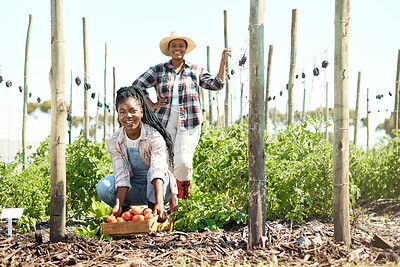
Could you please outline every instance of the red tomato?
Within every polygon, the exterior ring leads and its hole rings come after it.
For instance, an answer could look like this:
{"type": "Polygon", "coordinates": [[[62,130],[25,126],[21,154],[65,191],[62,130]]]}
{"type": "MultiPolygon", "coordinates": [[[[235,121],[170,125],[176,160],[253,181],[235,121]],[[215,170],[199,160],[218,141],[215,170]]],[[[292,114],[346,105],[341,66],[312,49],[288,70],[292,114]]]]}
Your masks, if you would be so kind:
{"type": "Polygon", "coordinates": [[[116,219],[114,215],[109,215],[107,218],[107,222],[109,223],[116,222],[116,219]]]}
{"type": "Polygon", "coordinates": [[[137,215],[141,214],[141,209],[139,207],[135,206],[134,206],[128,211],[133,215],[137,215]]]}
{"type": "Polygon", "coordinates": [[[142,215],[135,215],[132,217],[132,221],[139,221],[144,220],[144,216],[142,215]]]}
{"type": "Polygon", "coordinates": [[[124,212],[121,216],[125,221],[130,221],[132,218],[133,214],[128,211],[124,212]]]}
{"type": "Polygon", "coordinates": [[[145,213],[144,218],[144,220],[146,220],[150,219],[154,216],[153,213],[147,212],[149,213],[145,213]]]}
{"type": "Polygon", "coordinates": [[[142,213],[144,215],[147,213],[153,213],[152,209],[150,208],[145,208],[142,213]]]}

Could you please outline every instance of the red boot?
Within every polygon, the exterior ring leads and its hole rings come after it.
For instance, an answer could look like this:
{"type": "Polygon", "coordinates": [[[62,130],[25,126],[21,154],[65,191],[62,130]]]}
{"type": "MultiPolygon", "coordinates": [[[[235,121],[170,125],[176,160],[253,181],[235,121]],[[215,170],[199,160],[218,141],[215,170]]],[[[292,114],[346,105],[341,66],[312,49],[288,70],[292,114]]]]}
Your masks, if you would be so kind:
{"type": "Polygon", "coordinates": [[[178,198],[183,199],[188,199],[189,190],[190,186],[190,181],[182,181],[176,180],[178,189],[178,198]]]}

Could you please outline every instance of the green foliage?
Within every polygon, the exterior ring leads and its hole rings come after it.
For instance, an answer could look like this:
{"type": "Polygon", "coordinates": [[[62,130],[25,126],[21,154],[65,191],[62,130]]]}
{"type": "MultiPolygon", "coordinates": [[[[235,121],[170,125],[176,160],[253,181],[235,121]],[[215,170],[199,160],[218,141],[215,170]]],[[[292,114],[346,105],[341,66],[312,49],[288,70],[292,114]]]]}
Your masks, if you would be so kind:
{"type": "MultiPolygon", "coordinates": [[[[328,217],[332,214],[332,147],[331,143],[325,140],[321,131],[323,126],[321,118],[310,119],[308,117],[306,122],[292,125],[277,134],[265,136],[265,168],[267,215],[268,219],[283,218],[301,221],[309,216],[328,217]]],[[[232,201],[232,205],[247,212],[248,206],[248,140],[247,125],[234,125],[226,131],[222,129],[204,129],[203,135],[197,147],[194,159],[194,180],[200,192],[214,194],[222,194],[232,201]]]]}
{"type": "Polygon", "coordinates": [[[95,218],[86,221],[87,225],[82,225],[78,227],[73,227],[73,229],[78,235],[82,236],[86,236],[92,238],[98,238],[101,240],[108,240],[112,238],[106,234],[102,235],[99,235],[101,226],[101,223],[105,221],[107,216],[110,214],[111,208],[105,203],[101,201],[92,201],[91,205],[89,208],[90,213],[95,218]]]}
{"type": "Polygon", "coordinates": [[[30,217],[26,215],[22,215],[20,219],[19,218],[16,227],[19,231],[21,233],[25,233],[29,232],[33,230],[34,232],[36,229],[37,219],[30,217]]]}
{"type": "MultiPolygon", "coordinates": [[[[304,122],[291,125],[275,134],[266,133],[264,141],[267,219],[281,218],[299,221],[309,217],[330,218],[332,214],[332,144],[323,138],[324,124],[321,118],[315,117],[304,122]]],[[[203,127],[203,132],[194,156],[194,178],[189,200],[181,200],[178,211],[173,214],[176,230],[191,231],[198,229],[218,230],[223,224],[233,221],[240,223],[246,223],[249,205],[248,200],[248,125],[234,125],[227,129],[214,129],[203,127]]],[[[112,174],[112,163],[105,146],[96,142],[91,142],[81,137],[66,148],[67,207],[68,215],[78,219],[92,215],[84,226],[76,228],[77,233],[97,238],[100,226],[111,210],[105,203],[99,201],[95,187],[100,178],[112,174]]],[[[0,208],[24,207],[24,213],[16,225],[22,233],[36,228],[36,223],[49,217],[50,197],[50,145],[48,137],[34,153],[29,154],[24,171],[21,167],[21,153],[17,154],[14,161],[7,163],[0,161],[0,208]]],[[[371,149],[364,150],[351,144],[349,149],[350,203],[354,215],[356,201],[358,197],[373,199],[384,198],[398,199],[400,192],[400,152],[398,146],[400,139],[398,135],[395,139],[389,140],[384,138],[371,149]]]]}
{"type": "Polygon", "coordinates": [[[105,221],[106,217],[111,213],[111,207],[106,204],[105,202],[101,201],[93,201],[91,206],[89,209],[89,210],[94,217],[96,219],[100,219],[101,221],[105,221]]]}
{"type": "Polygon", "coordinates": [[[204,193],[197,190],[198,191],[191,192],[188,200],[180,200],[177,211],[172,214],[172,218],[174,219],[174,229],[182,231],[194,231],[199,229],[203,229],[211,231],[217,231],[225,224],[234,221],[238,223],[246,223],[247,216],[245,210],[238,210],[234,205],[233,207],[232,202],[227,200],[223,194],[215,194],[207,192],[204,193]]]}
{"type": "Polygon", "coordinates": [[[101,226],[101,222],[100,224],[99,221],[95,220],[94,221],[88,220],[87,223],[87,225],[81,225],[78,227],[74,227],[72,228],[78,235],[87,237],[92,238],[94,238],[102,240],[108,240],[112,239],[109,235],[105,234],[101,235],[99,235],[101,226]]]}
{"type": "Polygon", "coordinates": [[[396,135],[395,139],[382,138],[380,142],[376,144],[373,148],[369,149],[365,152],[358,151],[358,159],[359,163],[357,165],[362,167],[352,174],[351,179],[353,183],[357,185],[360,189],[362,197],[374,200],[382,198],[391,199],[398,199],[400,195],[400,185],[399,181],[400,173],[400,153],[399,149],[396,149],[396,144],[400,144],[400,137],[396,135]]]}
{"type": "Polygon", "coordinates": [[[317,118],[313,119],[308,119],[304,122],[288,126],[285,130],[269,137],[265,143],[265,170],[266,188],[267,218],[271,219],[280,218],[286,218],[290,220],[296,220],[300,222],[304,219],[312,216],[321,217],[327,217],[331,216],[332,198],[332,147],[331,143],[325,140],[320,130],[321,126],[317,118]],[[308,129],[314,127],[313,131],[308,129]]]}
{"type": "Polygon", "coordinates": [[[82,225],[78,227],[73,227],[73,229],[78,235],[82,236],[86,236],[92,238],[100,238],[100,240],[108,240],[112,238],[106,234],[99,236],[101,225],[101,223],[105,221],[107,216],[109,215],[111,211],[111,207],[110,207],[105,203],[101,201],[92,201],[92,203],[89,209],[89,210],[91,214],[95,218],[92,220],[88,220],[85,222],[89,225],[82,225]]]}
{"type": "Polygon", "coordinates": [[[21,158],[21,154],[16,155],[15,161],[8,164],[2,162],[0,181],[1,179],[0,188],[1,195],[0,204],[1,207],[9,208],[24,207],[24,214],[31,219],[41,220],[45,215],[50,197],[50,173],[49,154],[45,149],[49,144],[49,138],[42,142],[36,152],[32,153],[27,159],[26,170],[20,171],[19,159],[21,158]]]}
{"type": "Polygon", "coordinates": [[[96,189],[96,185],[101,178],[110,174],[112,169],[111,160],[105,148],[101,144],[87,140],[83,136],[79,136],[66,150],[66,167],[67,185],[68,207],[69,209],[74,211],[73,215],[77,218],[81,218],[87,214],[92,204],[92,199],[98,199],[96,189]]]}
{"type": "MultiPolygon", "coordinates": [[[[49,215],[50,205],[50,183],[51,179],[50,168],[50,148],[49,137],[42,142],[36,151],[28,156],[25,170],[22,170],[20,161],[21,157],[20,153],[16,156],[15,160],[10,163],[5,163],[0,161],[0,207],[5,208],[13,208],[20,207],[24,208],[24,214],[18,222],[17,227],[23,232],[35,229],[36,222],[46,219],[49,215]]],[[[92,208],[92,200],[98,198],[95,186],[100,179],[105,176],[110,175],[112,169],[111,160],[102,144],[83,140],[83,138],[79,138],[72,144],[67,146],[66,153],[67,191],[67,202],[68,214],[73,217],[80,218],[87,215],[91,209],[102,214],[107,210],[99,206],[96,208],[92,208]]]]}
{"type": "Polygon", "coordinates": [[[216,192],[224,194],[226,198],[231,200],[232,204],[239,209],[247,209],[248,189],[248,170],[247,125],[234,125],[225,132],[225,129],[203,129],[203,133],[196,150],[193,161],[194,169],[194,180],[200,191],[205,192],[212,193],[216,192]]]}

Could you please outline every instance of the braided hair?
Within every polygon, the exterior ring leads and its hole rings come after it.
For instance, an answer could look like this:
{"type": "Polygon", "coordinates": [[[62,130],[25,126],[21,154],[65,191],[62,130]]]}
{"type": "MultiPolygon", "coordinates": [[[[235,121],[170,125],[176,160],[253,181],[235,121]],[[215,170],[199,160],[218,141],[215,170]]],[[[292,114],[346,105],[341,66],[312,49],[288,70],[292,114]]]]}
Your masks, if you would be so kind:
{"type": "Polygon", "coordinates": [[[127,87],[121,87],[117,92],[115,108],[118,113],[118,108],[120,104],[129,98],[133,98],[139,101],[141,105],[143,112],[142,122],[147,124],[151,126],[157,130],[161,134],[165,141],[167,147],[169,159],[169,164],[172,169],[174,165],[173,162],[174,160],[173,143],[170,135],[165,128],[158,119],[153,111],[148,105],[145,97],[140,87],[134,85],[127,87]]]}

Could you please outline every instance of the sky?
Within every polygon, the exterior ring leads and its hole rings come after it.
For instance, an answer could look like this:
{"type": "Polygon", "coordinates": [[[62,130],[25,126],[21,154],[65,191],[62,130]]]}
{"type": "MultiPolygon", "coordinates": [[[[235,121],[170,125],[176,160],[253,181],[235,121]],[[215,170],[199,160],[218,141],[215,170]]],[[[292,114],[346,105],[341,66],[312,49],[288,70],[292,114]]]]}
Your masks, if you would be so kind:
{"type": "MultiPolygon", "coordinates": [[[[89,78],[92,92],[96,92],[96,99],[89,99],[89,109],[92,117],[96,114],[97,94],[103,102],[104,93],[105,45],[107,43],[107,67],[106,71],[107,101],[112,107],[113,70],[115,66],[117,88],[130,85],[141,74],[153,65],[170,60],[159,51],[159,41],[170,34],[172,30],[178,29],[194,40],[197,46],[193,51],[185,56],[185,60],[207,67],[206,57],[207,45],[211,50],[211,73],[216,76],[224,44],[224,9],[228,15],[228,41],[232,51],[229,67],[235,71],[230,76],[234,118],[239,117],[240,84],[244,83],[245,95],[245,108],[248,109],[248,60],[244,66],[239,66],[238,61],[245,53],[248,57],[250,0],[204,0],[200,1],[154,0],[141,1],[123,0],[110,1],[100,0],[65,0],[64,5],[64,18],[66,53],[66,89],[70,90],[70,76],[83,78],[83,49],[82,18],[87,20],[89,60],[89,78]]],[[[282,0],[277,1],[266,1],[264,28],[265,64],[266,71],[269,44],[274,46],[271,71],[271,96],[277,97],[270,103],[271,109],[275,107],[284,114],[286,108],[287,93],[286,86],[289,76],[291,25],[292,9],[298,9],[296,74],[306,73],[306,79],[296,79],[294,93],[296,111],[302,111],[303,89],[306,88],[306,111],[325,106],[325,85],[328,81],[328,106],[334,108],[334,85],[333,81],[334,59],[334,24],[335,0],[282,0]],[[316,66],[321,70],[319,76],[313,76],[312,71],[316,66]],[[326,69],[321,68],[322,60],[328,60],[329,64],[326,69]]],[[[349,42],[349,109],[355,109],[358,72],[361,72],[360,118],[367,116],[366,92],[369,87],[371,131],[369,136],[371,145],[383,134],[372,130],[390,116],[394,106],[394,98],[389,92],[394,93],[398,51],[400,47],[400,35],[396,33],[400,18],[397,13],[400,8],[400,0],[352,0],[350,9],[349,42]],[[376,94],[384,94],[383,99],[376,99],[376,94]]],[[[0,0],[0,73],[5,81],[0,84],[0,105],[8,105],[22,109],[22,95],[18,90],[18,86],[23,86],[25,49],[26,38],[30,13],[33,17],[29,54],[28,87],[31,94],[30,103],[40,97],[42,101],[52,98],[48,77],[51,62],[50,31],[50,0],[0,0]],[[14,84],[9,88],[5,86],[7,79],[14,84]]],[[[83,116],[83,86],[73,85],[73,116],[83,116]]],[[[365,146],[365,129],[360,129],[360,145],[365,146]]],[[[222,111],[225,92],[220,93],[219,104],[222,111]]],[[[40,118],[50,128],[50,116],[40,118]]]]}

